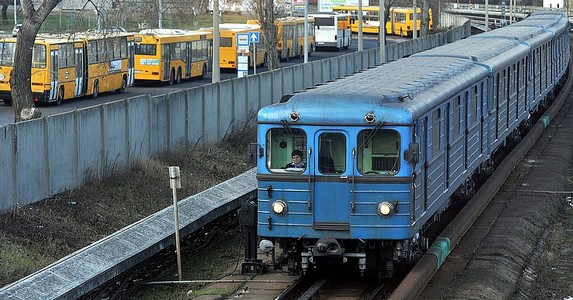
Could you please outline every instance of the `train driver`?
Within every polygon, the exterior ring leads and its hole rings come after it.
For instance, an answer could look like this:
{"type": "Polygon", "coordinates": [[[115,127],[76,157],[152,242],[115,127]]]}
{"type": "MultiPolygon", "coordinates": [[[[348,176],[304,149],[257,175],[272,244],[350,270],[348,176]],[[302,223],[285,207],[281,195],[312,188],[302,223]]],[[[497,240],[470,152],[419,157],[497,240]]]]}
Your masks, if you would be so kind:
{"type": "Polygon", "coordinates": [[[291,168],[298,169],[304,169],[305,167],[305,163],[303,160],[303,155],[302,151],[298,150],[293,150],[291,156],[292,154],[292,162],[288,163],[285,167],[285,169],[293,169],[291,168]]]}

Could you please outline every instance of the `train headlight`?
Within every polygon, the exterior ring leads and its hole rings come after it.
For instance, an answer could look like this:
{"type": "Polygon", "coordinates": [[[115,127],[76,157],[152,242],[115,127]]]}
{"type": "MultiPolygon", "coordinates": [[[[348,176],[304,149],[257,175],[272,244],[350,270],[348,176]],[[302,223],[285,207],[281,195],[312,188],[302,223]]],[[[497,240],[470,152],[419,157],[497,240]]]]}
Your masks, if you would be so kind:
{"type": "Polygon", "coordinates": [[[395,214],[396,210],[395,204],[388,202],[380,202],[377,209],[378,214],[383,217],[387,217],[391,216],[395,214]]]}
{"type": "Polygon", "coordinates": [[[287,204],[285,201],[281,200],[276,200],[271,204],[271,208],[274,213],[278,215],[283,215],[287,213],[288,209],[287,204]]]}

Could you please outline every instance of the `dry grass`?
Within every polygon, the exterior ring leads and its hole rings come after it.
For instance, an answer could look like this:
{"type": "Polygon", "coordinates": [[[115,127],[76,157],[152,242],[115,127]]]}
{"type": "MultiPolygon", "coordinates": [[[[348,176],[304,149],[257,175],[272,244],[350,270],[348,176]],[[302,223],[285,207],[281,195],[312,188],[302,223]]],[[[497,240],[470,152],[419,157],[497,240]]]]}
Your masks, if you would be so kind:
{"type": "Polygon", "coordinates": [[[248,143],[254,141],[256,130],[246,128],[229,135],[223,142],[174,153],[164,153],[148,160],[135,163],[127,173],[112,175],[103,180],[91,183],[77,190],[67,191],[37,203],[16,209],[10,214],[0,215],[0,269],[0,286],[5,285],[48,265],[68,254],[84,247],[132,223],[158,211],[170,205],[172,197],[169,185],[167,167],[171,165],[179,165],[182,175],[182,189],[177,192],[180,198],[187,197],[235,176],[251,168],[245,162],[245,153],[248,143]]]}

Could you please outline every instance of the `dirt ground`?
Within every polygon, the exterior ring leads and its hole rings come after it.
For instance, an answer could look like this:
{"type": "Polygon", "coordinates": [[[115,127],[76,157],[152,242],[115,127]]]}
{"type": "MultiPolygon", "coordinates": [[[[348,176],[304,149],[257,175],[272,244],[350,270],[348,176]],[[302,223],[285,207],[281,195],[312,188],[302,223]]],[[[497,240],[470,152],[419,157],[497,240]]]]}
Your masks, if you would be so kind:
{"type": "Polygon", "coordinates": [[[172,193],[169,187],[168,166],[180,166],[183,188],[177,192],[179,199],[195,194],[212,186],[235,176],[253,167],[245,164],[247,144],[255,139],[255,129],[246,127],[240,132],[233,134],[220,143],[177,153],[163,153],[149,160],[138,162],[126,174],[114,174],[101,181],[93,182],[81,188],[65,192],[31,205],[20,207],[7,214],[0,215],[0,269],[0,286],[4,286],[48,265],[65,256],[94,242],[132,223],[158,211],[172,204],[172,193]]]}

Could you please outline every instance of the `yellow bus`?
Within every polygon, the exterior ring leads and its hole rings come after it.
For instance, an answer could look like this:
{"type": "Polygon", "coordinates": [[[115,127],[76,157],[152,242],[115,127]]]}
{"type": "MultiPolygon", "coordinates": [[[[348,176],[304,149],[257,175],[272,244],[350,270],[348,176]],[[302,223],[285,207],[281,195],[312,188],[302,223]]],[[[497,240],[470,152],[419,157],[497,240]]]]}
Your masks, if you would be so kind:
{"type": "MultiPolygon", "coordinates": [[[[404,36],[413,36],[413,8],[390,7],[390,15],[386,24],[386,34],[404,36]]],[[[368,33],[379,34],[379,6],[362,6],[363,20],[362,29],[364,33],[368,33]]],[[[351,14],[353,22],[351,27],[353,33],[358,33],[359,25],[357,21],[358,19],[358,6],[333,6],[332,8],[334,12],[347,13],[351,14]]],[[[418,32],[420,29],[422,16],[422,12],[420,8],[417,8],[417,28],[418,32]]],[[[432,12],[430,8],[429,13],[430,18],[429,23],[429,27],[430,33],[433,29],[432,12]]]]}
{"type": "Polygon", "coordinates": [[[85,91],[84,95],[90,96],[95,99],[102,92],[116,91],[118,93],[122,93],[127,86],[133,85],[134,79],[134,36],[132,33],[116,32],[103,32],[91,33],[87,32],[82,34],[77,35],[84,40],[86,49],[87,65],[85,80],[85,91]]]}
{"type": "MultiPolygon", "coordinates": [[[[31,78],[31,88],[35,103],[46,103],[53,102],[59,105],[65,100],[86,96],[97,97],[100,92],[115,91],[119,93],[124,92],[126,87],[133,83],[133,35],[122,33],[96,34],[87,33],[72,35],[37,35],[33,51],[31,78]]],[[[0,96],[7,105],[11,103],[10,75],[13,69],[16,38],[5,38],[0,40],[0,96]]]]}
{"type": "Polygon", "coordinates": [[[135,78],[136,82],[152,81],[168,83],[170,85],[176,83],[180,83],[182,79],[186,79],[205,76],[208,72],[212,57],[210,50],[212,46],[212,33],[174,29],[147,29],[135,34],[135,78]]]}
{"type": "MultiPolygon", "coordinates": [[[[220,68],[227,69],[237,69],[238,65],[238,61],[237,56],[242,55],[248,55],[249,67],[253,67],[253,53],[256,52],[256,65],[261,66],[267,64],[267,51],[262,40],[262,32],[258,24],[225,23],[221,23],[219,26],[219,46],[220,68]],[[248,34],[252,32],[258,32],[261,40],[256,45],[250,44],[247,51],[245,50],[243,54],[241,50],[237,45],[237,34],[248,34]]],[[[212,33],[212,27],[205,27],[198,30],[212,33]]]]}
{"type": "MultiPolygon", "coordinates": [[[[277,49],[278,55],[280,60],[288,60],[294,57],[298,57],[300,58],[304,56],[304,39],[305,17],[285,17],[275,20],[275,24],[277,28],[277,37],[278,35],[277,49]]],[[[308,49],[309,54],[315,50],[314,21],[314,17],[308,17],[308,31],[307,33],[308,49]]],[[[252,24],[258,24],[258,20],[248,20],[247,23],[252,24]]]]}

